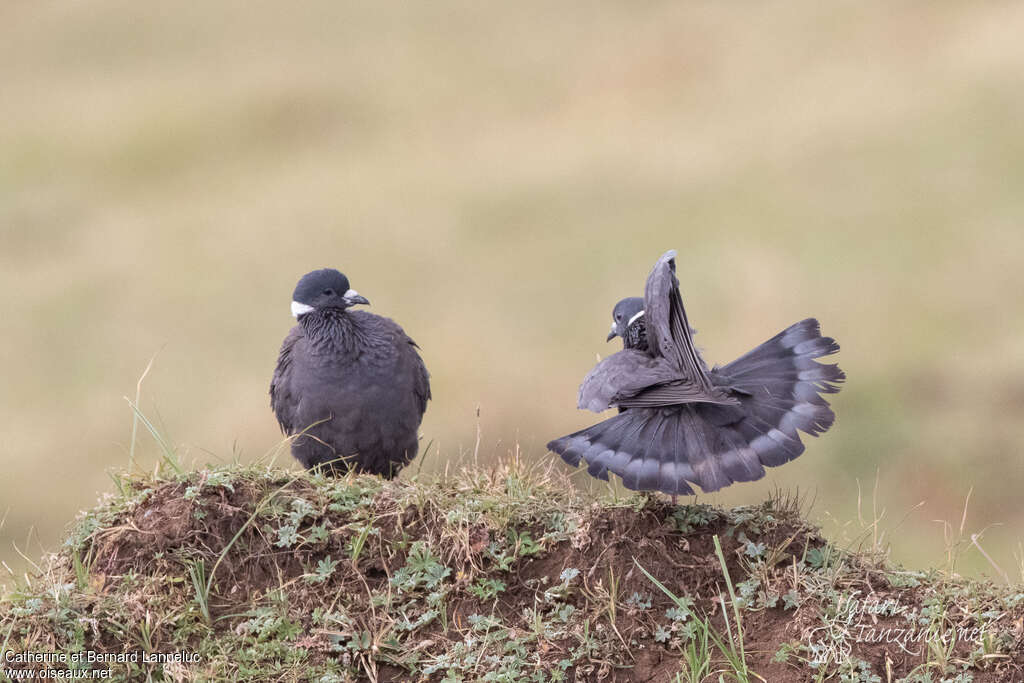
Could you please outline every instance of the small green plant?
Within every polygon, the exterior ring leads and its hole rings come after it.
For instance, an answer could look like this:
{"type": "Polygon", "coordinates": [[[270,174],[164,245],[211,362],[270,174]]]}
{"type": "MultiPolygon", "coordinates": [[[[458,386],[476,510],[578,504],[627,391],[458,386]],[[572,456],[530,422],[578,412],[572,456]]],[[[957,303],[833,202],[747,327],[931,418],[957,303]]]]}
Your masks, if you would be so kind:
{"type": "MultiPolygon", "coordinates": [[[[750,683],[751,673],[747,666],[742,640],[742,631],[738,615],[739,613],[734,600],[734,617],[737,622],[737,630],[740,637],[739,645],[733,635],[727,615],[725,621],[728,631],[728,642],[712,628],[708,620],[704,617],[692,619],[696,629],[693,633],[697,638],[710,640],[724,657],[737,681],[741,683],[750,683]]],[[[634,563],[648,579],[663,593],[670,598],[678,609],[690,613],[693,603],[676,595],[660,581],[652,575],[634,558],[634,563]]],[[[716,550],[724,572],[731,596],[733,594],[731,581],[728,575],[717,534],[714,538],[716,550]]],[[[671,629],[660,626],[655,630],[654,639],[659,642],[667,642],[671,637],[671,629]]],[[[722,611],[726,616],[726,610],[723,598],[722,611]]]]}
{"type": "Polygon", "coordinates": [[[469,588],[470,593],[482,600],[489,600],[494,598],[506,589],[506,585],[502,580],[491,578],[478,578],[469,588]]]}
{"type": "Polygon", "coordinates": [[[195,600],[203,619],[204,623],[208,626],[212,625],[212,621],[209,602],[210,590],[210,583],[206,574],[205,561],[202,559],[197,559],[188,564],[187,568],[195,593],[195,600]]]}
{"type": "Polygon", "coordinates": [[[323,583],[327,581],[335,571],[338,561],[333,561],[329,555],[327,557],[320,560],[317,565],[315,570],[312,574],[308,574],[304,577],[307,582],[312,584],[323,583]]]}
{"type": "Polygon", "coordinates": [[[742,619],[740,609],[729,573],[719,538],[716,534],[713,538],[715,550],[730,596],[736,632],[734,636],[726,610],[724,598],[720,596],[722,609],[730,645],[728,650],[723,649],[723,653],[729,661],[740,681],[745,682],[749,680],[750,674],[747,666],[743,633],[742,619]]]}
{"type": "Polygon", "coordinates": [[[719,512],[710,505],[702,504],[676,506],[670,518],[677,531],[684,534],[689,534],[699,528],[705,527],[719,518],[719,512]]]}
{"type": "Polygon", "coordinates": [[[748,557],[754,559],[761,558],[765,555],[767,548],[766,544],[762,542],[755,542],[748,539],[745,533],[740,532],[737,539],[743,546],[743,553],[748,557]]]}
{"type": "Polygon", "coordinates": [[[78,547],[72,550],[72,561],[76,580],[76,584],[79,590],[85,590],[89,584],[88,580],[94,555],[92,546],[90,546],[83,562],[81,551],[78,547]]]}
{"type": "Polygon", "coordinates": [[[706,622],[700,627],[696,628],[693,637],[689,638],[683,651],[683,671],[677,674],[675,678],[675,683],[702,683],[709,675],[712,663],[711,649],[709,645],[709,634],[710,630],[706,622]]]}
{"type": "Polygon", "coordinates": [[[249,637],[256,642],[279,641],[288,641],[294,639],[302,632],[301,625],[290,620],[285,614],[286,610],[284,605],[278,604],[257,608],[250,614],[250,618],[240,623],[235,630],[249,637]]]}
{"type": "Polygon", "coordinates": [[[516,555],[523,557],[535,555],[541,552],[541,546],[531,538],[531,534],[527,531],[519,532],[514,529],[509,530],[510,537],[514,545],[516,555]]]}
{"type": "Polygon", "coordinates": [[[292,500],[291,506],[292,510],[287,516],[291,524],[296,527],[300,526],[305,519],[313,515],[314,511],[313,505],[308,501],[302,498],[296,498],[292,500]]]}
{"type": "MultiPolygon", "coordinates": [[[[692,616],[690,609],[678,606],[674,607],[667,609],[665,615],[670,621],[677,622],[684,622],[692,616]]],[[[687,599],[682,597],[681,601],[687,599]]]]}
{"type": "Polygon", "coordinates": [[[813,569],[823,569],[828,567],[831,556],[830,548],[828,545],[821,547],[810,548],[806,554],[806,564],[813,569]]]}
{"type": "Polygon", "coordinates": [[[375,533],[379,535],[379,530],[374,527],[371,519],[371,521],[358,527],[359,531],[349,542],[349,557],[353,565],[358,564],[359,558],[364,548],[368,537],[371,533],[375,533]]]}
{"type": "Polygon", "coordinates": [[[292,547],[298,544],[301,539],[297,527],[293,524],[284,524],[277,531],[277,539],[275,542],[276,547],[287,548],[292,547]]]}
{"type": "Polygon", "coordinates": [[[543,598],[545,602],[553,602],[565,600],[572,591],[570,584],[580,573],[578,569],[570,567],[565,569],[559,575],[560,583],[550,587],[544,591],[543,598]]]}
{"type": "Polygon", "coordinates": [[[421,588],[432,589],[451,574],[451,570],[443,565],[438,557],[433,554],[425,543],[421,541],[415,541],[406,559],[406,564],[395,573],[391,580],[391,584],[401,591],[408,592],[421,588]]]}
{"type": "MultiPolygon", "coordinates": [[[[138,422],[142,423],[160,448],[163,464],[167,465],[176,475],[182,475],[184,470],[178,458],[175,450],[146,416],[142,413],[137,404],[138,394],[135,402],[125,397],[133,413],[133,423],[130,453],[130,461],[134,466],[134,449],[138,422]]],[[[139,381],[139,388],[145,375],[139,381]]],[[[150,371],[148,366],[146,372],[150,371]]]]}
{"type": "Polygon", "coordinates": [[[652,596],[646,593],[634,592],[626,601],[626,605],[641,610],[646,610],[651,608],[652,604],[652,596]]]}
{"type": "Polygon", "coordinates": [[[327,540],[329,536],[329,533],[326,524],[319,524],[310,527],[307,532],[306,535],[307,540],[312,543],[321,543],[327,540]]]}

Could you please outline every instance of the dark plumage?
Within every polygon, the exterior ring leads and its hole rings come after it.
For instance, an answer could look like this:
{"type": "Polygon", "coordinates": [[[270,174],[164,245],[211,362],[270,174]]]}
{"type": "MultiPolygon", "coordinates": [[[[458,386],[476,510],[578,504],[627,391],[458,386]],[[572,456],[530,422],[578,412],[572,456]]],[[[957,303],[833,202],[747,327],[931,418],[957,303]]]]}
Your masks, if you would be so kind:
{"type": "Polygon", "coordinates": [[[579,391],[579,408],[600,412],[615,405],[621,412],[617,416],[549,443],[547,447],[573,466],[585,461],[591,475],[606,480],[609,472],[619,475],[628,489],[661,491],[670,494],[693,494],[691,483],[706,491],[715,491],[734,482],[760,479],[766,466],[778,466],[799,456],[804,450],[798,431],[818,436],[829,428],[836,417],[821,394],[837,392],[846,375],[836,366],[813,360],[839,351],[835,340],[820,335],[818,322],[810,318],[795,324],[728,365],[709,370],[694,345],[675,274],[675,251],[669,251],[657,262],[648,279],[644,299],[624,299],[615,306],[611,335],[623,337],[624,349],[602,360],[585,378],[579,391]]]}
{"type": "Polygon", "coordinates": [[[283,432],[293,436],[292,453],[307,469],[318,466],[335,475],[352,469],[391,478],[416,455],[418,448],[418,429],[430,395],[429,375],[414,343],[393,320],[359,310],[349,310],[353,305],[370,303],[349,286],[349,280],[335,269],[311,271],[300,280],[293,295],[292,310],[298,321],[284,340],[270,387],[271,404],[283,432]]]}

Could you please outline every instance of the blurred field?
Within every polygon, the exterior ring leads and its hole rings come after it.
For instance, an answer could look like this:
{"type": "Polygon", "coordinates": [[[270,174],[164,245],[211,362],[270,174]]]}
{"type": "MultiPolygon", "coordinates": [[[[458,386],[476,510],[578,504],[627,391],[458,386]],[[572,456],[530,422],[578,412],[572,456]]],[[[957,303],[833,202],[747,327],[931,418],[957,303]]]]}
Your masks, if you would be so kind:
{"type": "MultiPolygon", "coordinates": [[[[26,567],[13,542],[31,558],[57,543],[65,523],[110,487],[105,469],[126,466],[131,414],[125,401],[152,355],[160,353],[144,388],[143,407],[195,461],[261,457],[280,440],[265,392],[279,344],[291,323],[288,305],[296,277],[314,267],[337,266],[373,304],[370,310],[396,318],[422,346],[435,390],[422,433],[436,444],[423,469],[438,469],[474,447],[479,406],[483,456],[504,455],[519,442],[525,457],[544,457],[544,443],[593,419],[574,409],[576,385],[601,353],[614,300],[640,292],[649,267],[665,249],[678,248],[684,297],[709,361],[726,362],[796,320],[813,314],[840,343],[849,382],[835,400],[839,423],[801,458],[758,482],[704,498],[724,505],[760,501],[773,486],[810,492],[827,534],[855,536],[859,481],[869,517],[874,478],[896,559],[917,568],[946,562],[941,519],[959,525],[965,495],[974,487],[965,531],[987,529],[982,544],[1008,574],[1021,578],[1024,466],[1024,56],[1024,6],[1008,3],[515,3],[337,4],[206,3],[157,7],[125,2],[32,3],[0,5],[0,350],[4,371],[0,418],[0,557],[17,572],[26,567]]],[[[978,552],[963,556],[966,572],[993,571],[978,552]]],[[[143,463],[152,468],[156,450],[143,440],[143,463]]]]}

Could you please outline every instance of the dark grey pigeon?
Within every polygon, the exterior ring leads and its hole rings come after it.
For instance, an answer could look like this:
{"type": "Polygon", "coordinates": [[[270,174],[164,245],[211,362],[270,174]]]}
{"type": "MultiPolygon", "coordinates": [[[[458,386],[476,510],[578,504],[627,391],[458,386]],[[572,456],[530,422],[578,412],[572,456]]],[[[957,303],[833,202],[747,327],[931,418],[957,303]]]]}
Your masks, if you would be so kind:
{"type": "Polygon", "coordinates": [[[796,458],[804,449],[799,430],[815,436],[829,429],[836,417],[821,394],[837,393],[845,375],[837,366],[813,360],[840,350],[834,339],[821,336],[818,321],[811,318],[798,322],[728,365],[709,370],[694,344],[675,275],[675,251],[669,251],[659,259],[647,280],[644,299],[626,298],[614,307],[612,332],[607,339],[622,336],[624,349],[602,360],[584,379],[579,392],[579,408],[599,412],[617,406],[621,414],[549,443],[547,447],[573,466],[586,462],[589,474],[607,481],[609,472],[619,475],[628,489],[658,491],[672,495],[693,494],[692,483],[709,493],[736,482],[760,479],[766,466],[777,466],[796,458]]]}
{"type": "Polygon", "coordinates": [[[270,387],[271,405],[284,433],[293,437],[292,455],[307,468],[319,467],[331,474],[341,474],[351,469],[391,478],[416,455],[418,448],[418,429],[430,395],[429,376],[415,344],[393,320],[350,307],[370,302],[350,287],[347,277],[335,269],[320,269],[303,276],[294,291],[291,309],[298,322],[285,337],[270,387]]]}

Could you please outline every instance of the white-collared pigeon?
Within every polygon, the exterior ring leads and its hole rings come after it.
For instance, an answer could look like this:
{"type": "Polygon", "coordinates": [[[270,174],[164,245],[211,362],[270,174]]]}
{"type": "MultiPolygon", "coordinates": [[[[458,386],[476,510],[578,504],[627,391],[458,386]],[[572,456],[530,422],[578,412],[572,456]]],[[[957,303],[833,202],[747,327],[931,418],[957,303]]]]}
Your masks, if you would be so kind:
{"type": "Polygon", "coordinates": [[[352,469],[391,478],[418,453],[418,431],[430,394],[429,376],[415,344],[393,320],[350,307],[370,303],[349,286],[348,278],[337,270],[327,268],[310,272],[301,278],[294,292],[291,308],[298,321],[284,340],[270,386],[271,405],[283,432],[294,437],[290,450],[305,468],[319,467],[331,474],[340,474],[352,469]]]}
{"type": "Polygon", "coordinates": [[[672,495],[693,494],[692,483],[708,493],[737,482],[761,479],[765,466],[777,466],[796,458],[805,450],[798,431],[817,436],[832,426],[835,416],[822,394],[836,393],[845,376],[838,366],[813,360],[840,350],[834,339],[821,336],[818,321],[811,318],[798,322],[726,366],[709,369],[695,346],[678,287],[673,250],[659,258],[647,281],[644,298],[625,298],[615,306],[610,338],[623,337],[624,349],[600,361],[585,378],[579,390],[579,408],[599,412],[617,406],[621,414],[549,443],[547,447],[573,466],[585,462],[591,475],[606,480],[609,472],[619,475],[628,489],[658,491],[672,495]]]}

